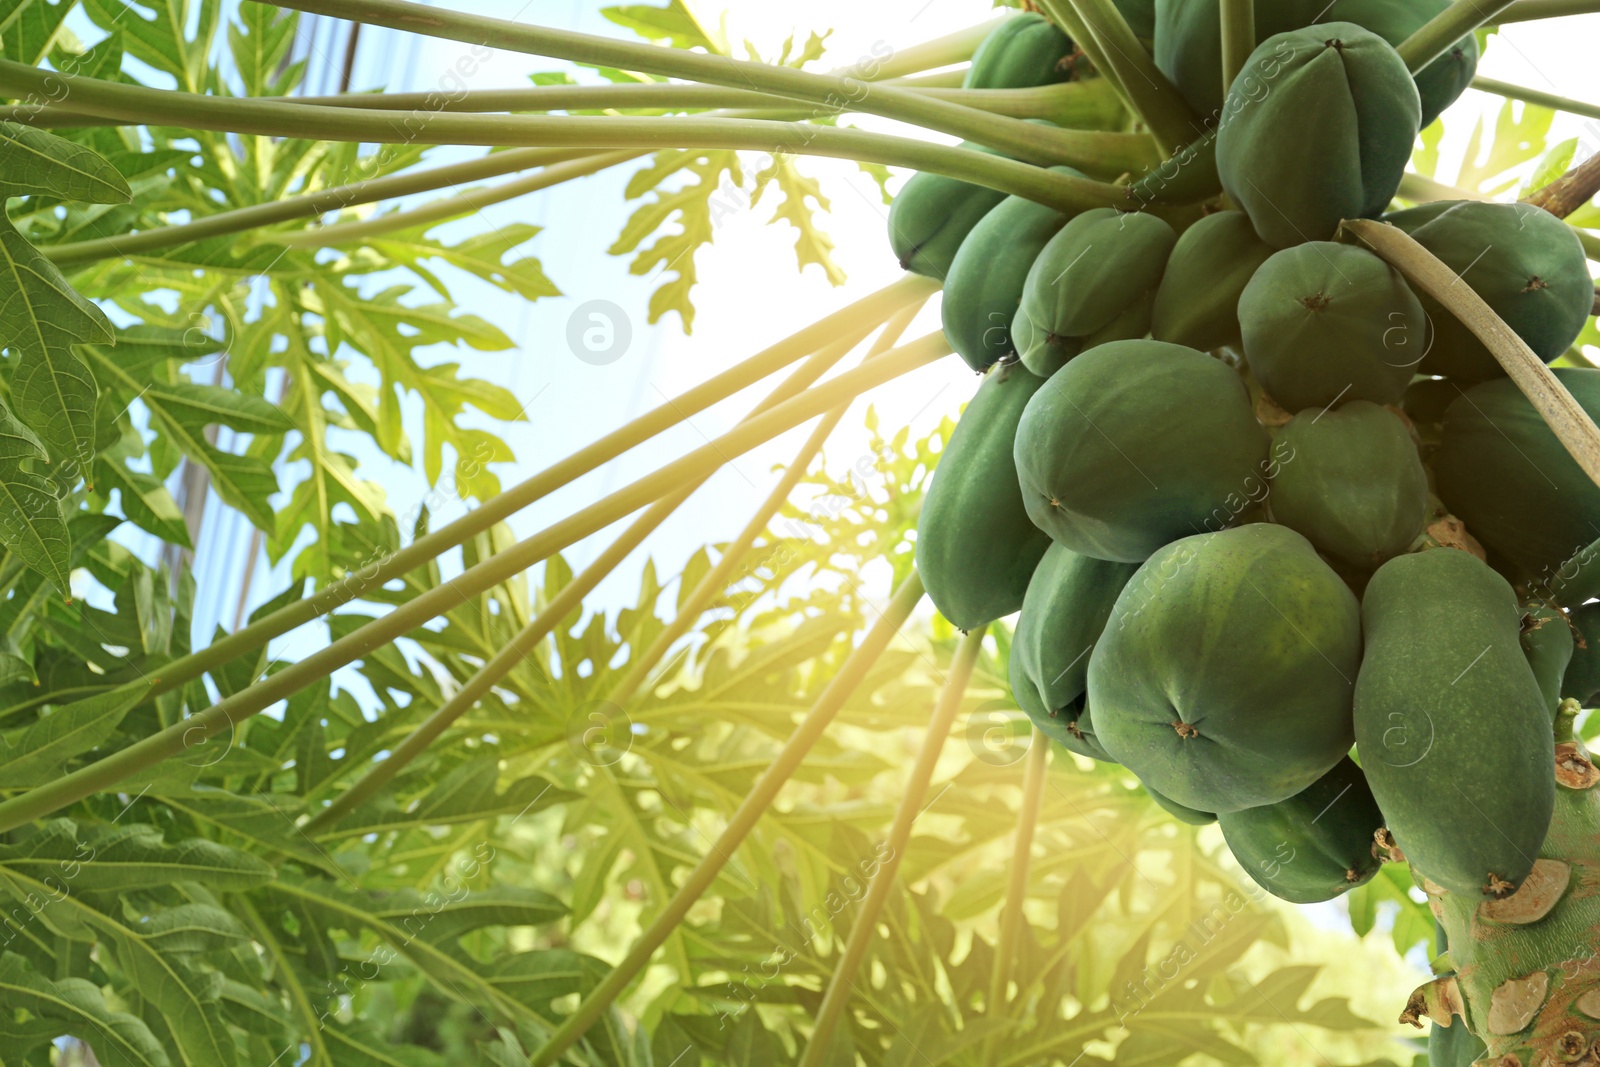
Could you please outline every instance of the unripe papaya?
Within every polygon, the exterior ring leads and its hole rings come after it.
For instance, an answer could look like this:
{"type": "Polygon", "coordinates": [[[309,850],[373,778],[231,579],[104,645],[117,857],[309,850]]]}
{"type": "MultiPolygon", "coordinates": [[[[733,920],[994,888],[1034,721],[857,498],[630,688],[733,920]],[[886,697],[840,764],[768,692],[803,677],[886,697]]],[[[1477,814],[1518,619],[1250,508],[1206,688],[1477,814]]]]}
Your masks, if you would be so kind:
{"type": "Polygon", "coordinates": [[[1518,641],[1522,612],[1511,586],[1489,566],[1466,552],[1439,548],[1399,557],[1381,566],[1367,586],[1361,606],[1365,649],[1356,685],[1354,719],[1361,764],[1396,843],[1417,870],[1452,892],[1502,897],[1517,889],[1539,855],[1554,805],[1554,744],[1550,716],[1518,641]]]}
{"type": "Polygon", "coordinates": [[[1387,208],[1398,188],[1420,126],[1420,100],[1404,61],[1384,39],[1352,23],[1323,23],[1267,38],[1251,55],[1229,94],[1217,139],[1217,168],[1224,188],[1247,213],[1263,239],[1278,248],[1331,239],[1343,219],[1377,216],[1387,208]]]}
{"type": "Polygon", "coordinates": [[[1447,409],[1464,391],[1461,386],[1449,379],[1441,378],[1418,378],[1407,387],[1401,405],[1407,416],[1418,426],[1436,426],[1442,423],[1447,409]]]}
{"type": "Polygon", "coordinates": [[[1191,204],[1214,197],[1222,191],[1216,167],[1216,130],[1207,130],[1187,143],[1176,148],[1171,157],[1151,167],[1128,185],[1128,197],[1143,208],[1153,203],[1168,204],[1191,204]]]}
{"type": "MultiPolygon", "coordinates": [[[[1433,458],[1438,493],[1453,514],[1462,519],[1475,537],[1536,579],[1549,581],[1573,555],[1591,543],[1600,529],[1600,489],[1590,480],[1511,379],[1502,378],[1473,386],[1447,408],[1440,445],[1433,458]]],[[[1600,418],[1600,370],[1556,367],[1554,374],[1591,418],[1600,418]]]]}
{"type": "MultiPolygon", "coordinates": [[[[1435,16],[1449,7],[1451,0],[1335,0],[1317,17],[1318,22],[1342,21],[1357,24],[1377,34],[1396,48],[1435,16]]],[[[1468,33],[1415,76],[1422,110],[1421,126],[1426,127],[1468,87],[1475,72],[1479,54],[1476,38],[1468,33]]]]}
{"type": "Polygon", "coordinates": [[[972,630],[1020,609],[1032,573],[1051,542],[1031,522],[1021,496],[1012,452],[1017,425],[1027,403],[1044,382],[1008,360],[991,368],[965,410],[939,460],[920,515],[915,558],[930,599],[945,618],[962,630],[972,630]]]}
{"type": "Polygon", "coordinates": [[[1070,38],[1052,23],[1038,14],[1026,12],[1006,19],[986,36],[974,54],[969,68],[963,80],[963,87],[971,89],[1007,89],[1036,87],[1070,80],[1073,74],[1072,56],[1076,49],[1070,38]]]}
{"type": "Polygon", "coordinates": [[[1370,570],[1408,549],[1424,526],[1428,515],[1428,478],[1409,430],[1395,413],[1366,401],[1356,401],[1336,410],[1298,414],[1280,432],[1274,443],[1275,470],[1269,501],[1274,520],[1302,534],[1321,551],[1359,569],[1370,570]]]}
{"type": "MultiPolygon", "coordinates": [[[[1191,108],[1207,123],[1215,123],[1223,113],[1224,94],[1222,72],[1219,0],[1154,0],[1153,54],[1156,65],[1172,81],[1191,108]]],[[[1256,36],[1259,41],[1309,24],[1315,19],[1322,4],[1308,0],[1273,0],[1256,4],[1254,13],[1256,36]]]]}
{"type": "Polygon", "coordinates": [[[1561,697],[1577,700],[1583,708],[1594,708],[1600,695],[1600,603],[1591,603],[1575,609],[1570,617],[1575,632],[1573,653],[1563,679],[1561,697]]]}
{"type": "Polygon", "coordinates": [[[1258,523],[1182,539],[1159,550],[1126,585],[1090,658],[1088,684],[1099,740],[1110,754],[1148,784],[1184,806],[1221,815],[1286,800],[1311,785],[1343,757],[1351,745],[1351,696],[1362,649],[1356,598],[1302,536],[1282,526],[1258,523]]]}
{"type": "MultiPolygon", "coordinates": [[[[954,257],[945,284],[941,311],[944,332],[953,349],[976,371],[1017,350],[1010,331],[1030,267],[1042,248],[1068,222],[1069,215],[1017,195],[1003,201],[973,227],[954,257]]],[[[1080,177],[1084,175],[1067,167],[1055,167],[1054,171],[1080,177]]]]}
{"type": "MultiPolygon", "coordinates": [[[[943,281],[948,275],[954,258],[965,237],[987,213],[1007,198],[1005,193],[939,174],[917,173],[907,180],[892,202],[888,216],[890,245],[901,267],[908,271],[943,281]]],[[[989,148],[972,142],[963,142],[960,147],[993,155],[1001,154],[989,148]]]]}
{"type": "Polygon", "coordinates": [[[1155,297],[1150,330],[1155,339],[1206,351],[1241,344],[1239,297],[1259,268],[1275,250],[1260,240],[1248,218],[1240,211],[1220,211],[1204,218],[1187,229],[1176,242],[1155,297]]]}
{"type": "Polygon", "coordinates": [[[1082,340],[1123,320],[1116,332],[1126,335],[1136,326],[1140,335],[1148,326],[1148,310],[1139,315],[1139,305],[1149,300],[1159,282],[1177,237],[1170,224],[1153,215],[1099,208],[1075,216],[1043,246],[1028,271],[1018,312],[1019,356],[1031,371],[1046,377],[1084,346],[1082,340]]]}
{"type": "MultiPolygon", "coordinates": [[[[1582,246],[1574,230],[1550,213],[1526,204],[1495,204],[1463,201],[1454,204],[1413,230],[1412,236],[1456,273],[1547,363],[1566,352],[1584,327],[1594,304],[1594,287],[1582,246]]],[[[1424,373],[1445,375],[1467,384],[1505,376],[1503,370],[1484,345],[1455,316],[1423,293],[1422,302],[1435,328],[1435,338],[1422,367],[1424,373]]]]}
{"type": "Polygon", "coordinates": [[[1254,417],[1248,394],[1237,374],[1219,361],[1194,350],[1150,340],[1130,340],[1102,344],[1066,364],[1029,403],[1017,431],[1015,457],[1027,511],[1037,525],[1070,550],[1103,559],[1136,563],[1178,537],[1227,525],[1267,491],[1263,475],[1269,439],[1254,417]]]}
{"type": "Polygon", "coordinates": [[[1081,696],[1074,702],[1064,707],[1048,709],[1041,704],[1036,691],[1032,691],[1030,685],[1024,684],[1021,688],[1014,690],[1019,706],[1043,735],[1071,752],[1101,762],[1115,763],[1096,738],[1090,712],[1085,698],[1081,696]]]}
{"type": "Polygon", "coordinates": [[[1145,790],[1156,804],[1179,821],[1188,825],[1203,826],[1219,821],[1215,814],[1200,811],[1181,805],[1146,785],[1145,790]]]}
{"type": "Polygon", "coordinates": [[[1318,241],[1279,251],[1267,259],[1245,287],[1237,306],[1245,353],[1253,374],[1272,398],[1290,413],[1361,399],[1383,404],[1398,403],[1423,356],[1427,325],[1422,306],[1403,277],[1378,256],[1362,247],[1318,241]]]}
{"type": "Polygon", "coordinates": [[[1575,652],[1574,635],[1565,613],[1557,607],[1537,603],[1529,604],[1521,625],[1521,645],[1539,688],[1547,711],[1554,723],[1561,702],[1564,680],[1575,652]]]}
{"type": "Polygon", "coordinates": [[[1374,834],[1383,827],[1383,817],[1360,768],[1347,755],[1322,777],[1296,795],[1278,803],[1222,815],[1218,821],[1229,849],[1253,881],[1275,896],[1294,903],[1315,903],[1332,899],[1370,880],[1383,862],[1374,855],[1374,834]]]}
{"type": "Polygon", "coordinates": [[[1060,715],[1080,701],[1086,689],[1089,654],[1102,631],[1117,597],[1137,568],[1136,564],[1105,561],[1080,555],[1052,542],[1031,577],[1011,643],[1009,671],[1013,690],[1025,711],[1024,694],[1031,696],[1039,707],[1060,715]]]}

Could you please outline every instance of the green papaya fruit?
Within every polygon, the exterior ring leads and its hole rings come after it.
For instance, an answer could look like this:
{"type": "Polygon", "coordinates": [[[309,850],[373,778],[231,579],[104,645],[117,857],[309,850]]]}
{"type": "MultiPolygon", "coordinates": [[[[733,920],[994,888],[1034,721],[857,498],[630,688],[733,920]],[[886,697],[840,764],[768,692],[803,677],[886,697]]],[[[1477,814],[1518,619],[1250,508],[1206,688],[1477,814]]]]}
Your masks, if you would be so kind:
{"type": "MultiPolygon", "coordinates": [[[[1046,377],[1084,346],[1071,344],[1111,326],[1155,291],[1177,238],[1171,226],[1155,215],[1122,212],[1102,207],[1075,216],[1043,246],[1028,271],[1018,311],[1018,353],[1026,367],[1046,377]]],[[[1148,311],[1138,332],[1142,334],[1148,323],[1148,311]]],[[[1129,332],[1125,321],[1120,332],[1129,332]]]]}
{"type": "MultiPolygon", "coordinates": [[[[1595,291],[1582,245],[1573,229],[1543,209],[1524,204],[1496,204],[1459,201],[1413,230],[1411,236],[1458,274],[1546,363],[1566,352],[1581,332],[1592,311],[1595,291]]],[[[1503,370],[1484,345],[1452,314],[1425,294],[1419,294],[1436,333],[1422,368],[1423,373],[1445,375],[1467,384],[1505,376],[1503,370]]]]}
{"type": "Polygon", "coordinates": [[[1404,61],[1384,39],[1354,24],[1339,22],[1312,26],[1267,38],[1253,52],[1229,93],[1217,140],[1217,168],[1223,187],[1248,215],[1263,239],[1278,248],[1331,239],[1344,218],[1375,217],[1387,209],[1397,190],[1419,129],[1421,101],[1404,61]]]}
{"type": "Polygon", "coordinates": [[[1100,744],[1141,779],[1181,805],[1221,815],[1286,800],[1310,786],[1346,754],[1351,744],[1351,697],[1361,654],[1359,611],[1354,595],[1301,535],[1280,525],[1257,523],[1177,540],[1154,554],[1126,585],[1089,660],[1088,692],[1100,744]]]}
{"type": "Polygon", "coordinates": [[[1428,480],[1415,443],[1403,421],[1391,411],[1366,401],[1356,401],[1336,410],[1303,413],[1294,417],[1278,434],[1273,447],[1274,468],[1269,503],[1274,520],[1302,534],[1321,551],[1359,569],[1371,570],[1406,550],[1423,530],[1428,514],[1428,480]]]}
{"type": "MultiPolygon", "coordinates": [[[[1451,0],[1335,0],[1317,18],[1318,23],[1339,21],[1357,24],[1377,34],[1396,48],[1435,16],[1449,7],[1451,0]]],[[[1475,35],[1467,34],[1415,76],[1422,111],[1421,126],[1426,127],[1465,91],[1475,73],[1479,52],[1475,35]]]]}
{"type": "MultiPolygon", "coordinates": [[[[1153,55],[1156,64],[1200,118],[1213,125],[1223,114],[1224,95],[1222,69],[1219,0],[1154,0],[1153,55]]],[[[1258,41],[1311,24],[1325,0],[1272,0],[1255,4],[1255,28],[1258,41]]]]}
{"type": "Polygon", "coordinates": [[[1025,12],[1006,19],[986,36],[974,54],[969,68],[963,80],[963,87],[971,89],[1007,89],[1036,87],[1071,80],[1074,70],[1072,62],[1075,46],[1069,37],[1046,18],[1031,12],[1025,12]]]}
{"type": "Polygon", "coordinates": [[[1068,363],[1030,401],[1016,432],[1015,460],[1025,502],[1034,523],[1072,551],[1106,560],[1137,562],[1178,537],[1225,526],[1266,493],[1265,468],[1268,438],[1254,417],[1247,390],[1234,370],[1196,350],[1149,340],[1127,340],[1100,345],[1068,363]]]}
{"type": "Polygon", "coordinates": [[[1213,128],[1198,135],[1187,143],[1176,148],[1170,158],[1152,166],[1129,184],[1129,197],[1143,207],[1153,204],[1193,204],[1218,195],[1222,189],[1216,166],[1216,132],[1213,128]]]}
{"type": "Polygon", "coordinates": [[[1542,845],[1554,805],[1554,734],[1536,679],[1518,643],[1522,612],[1511,586],[1489,566],[1465,551],[1434,549],[1399,557],[1380,567],[1366,588],[1361,609],[1365,649],[1355,687],[1354,724],[1360,761],[1392,835],[1415,869],[1452,892],[1500,897],[1514,891],[1530,871],[1542,845]]]}
{"type": "MultiPolygon", "coordinates": [[[[1446,409],[1440,445],[1432,460],[1439,494],[1451,512],[1463,520],[1474,536],[1535,579],[1548,580],[1577,552],[1591,543],[1600,529],[1600,489],[1590,480],[1511,379],[1501,378],[1471,387],[1446,409]]],[[[1600,418],[1600,370],[1556,367],[1554,374],[1591,418],[1600,418]]]]}
{"type": "Polygon", "coordinates": [[[1383,863],[1374,853],[1374,835],[1385,823],[1361,769],[1346,755],[1327,773],[1298,794],[1277,803],[1220,815],[1220,827],[1229,849],[1253,881],[1273,895],[1294,903],[1308,904],[1330,900],[1370,880],[1383,863]]]}
{"type": "Polygon", "coordinates": [[[1423,356],[1428,324],[1421,304],[1402,275],[1374,253],[1357,246],[1317,241],[1282,250],[1267,259],[1245,287],[1237,306],[1245,354],[1255,378],[1280,406],[1291,412],[1357,400],[1386,404],[1398,403],[1423,356]]]}
{"type": "Polygon", "coordinates": [[[1214,814],[1200,811],[1181,805],[1155,790],[1145,785],[1145,790],[1156,804],[1180,822],[1190,825],[1202,826],[1217,822],[1219,817],[1214,814]]]}
{"type": "Polygon", "coordinates": [[[1563,698],[1575,699],[1584,708],[1594,708],[1600,695],[1600,603],[1591,603],[1575,609],[1570,616],[1574,631],[1574,650],[1563,679],[1561,694],[1563,698]]]}
{"type": "Polygon", "coordinates": [[[1101,762],[1115,763],[1100,744],[1096,736],[1086,699],[1082,696],[1067,706],[1047,710],[1039,701],[1037,692],[1025,685],[1016,691],[1019,705],[1042,734],[1071,752],[1101,762]]]}
{"type": "Polygon", "coordinates": [[[1417,378],[1406,388],[1401,405],[1408,417],[1418,426],[1436,426],[1442,423],[1447,409],[1464,391],[1457,383],[1445,378],[1417,378]]]}
{"type": "Polygon", "coordinates": [[[1540,690],[1544,705],[1553,723],[1561,702],[1564,680],[1575,652],[1574,635],[1565,613],[1558,608],[1543,604],[1530,604],[1522,621],[1521,646],[1540,690]]]}
{"type": "MultiPolygon", "coordinates": [[[[1005,193],[938,174],[917,173],[907,180],[892,202],[888,215],[890,245],[901,267],[908,271],[944,281],[963,240],[984,216],[1006,199],[1005,193]]],[[[995,155],[1001,154],[974,142],[963,142],[960,147],[995,155]]]]}
{"type": "Polygon", "coordinates": [[[1275,250],[1260,240],[1248,218],[1240,211],[1219,211],[1190,226],[1177,240],[1156,293],[1151,322],[1151,335],[1158,340],[1206,351],[1242,344],[1238,302],[1249,281],[1275,250]]]}
{"type": "Polygon", "coordinates": [[[1118,595],[1137,568],[1136,564],[1099,560],[1076,553],[1053,542],[1031,575],[1011,643],[1009,669],[1011,685],[1025,711],[1024,694],[1034,699],[1030,702],[1044,710],[1060,712],[1078,702],[1086,690],[1089,654],[1101,633],[1118,595]]]}
{"type": "MultiPolygon", "coordinates": [[[[1069,215],[1017,195],[1000,202],[973,227],[955,255],[945,282],[941,313],[944,332],[953,349],[975,371],[1016,350],[1010,331],[1029,269],[1042,248],[1068,222],[1069,215]]],[[[1055,167],[1057,172],[1083,177],[1081,173],[1067,167],[1055,167]]]]}
{"type": "Polygon", "coordinates": [[[1032,574],[1051,541],[1032,524],[1022,500],[1013,458],[1013,444],[1018,422],[1028,402],[1044,382],[1011,361],[994,364],[967,406],[941,456],[924,499],[914,557],[932,603],[955,626],[969,631],[1020,609],[1032,574]]]}

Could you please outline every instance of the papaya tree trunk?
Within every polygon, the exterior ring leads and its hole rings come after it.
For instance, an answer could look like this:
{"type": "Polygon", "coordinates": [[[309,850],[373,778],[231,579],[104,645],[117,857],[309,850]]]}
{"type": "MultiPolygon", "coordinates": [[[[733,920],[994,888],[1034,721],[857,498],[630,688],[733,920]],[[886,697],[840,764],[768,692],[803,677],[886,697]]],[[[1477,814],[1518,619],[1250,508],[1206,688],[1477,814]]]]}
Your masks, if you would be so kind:
{"type": "MultiPolygon", "coordinates": [[[[1437,1025],[1466,1025],[1489,1049],[1478,1064],[1493,1067],[1538,1067],[1600,1063],[1600,788],[1600,773],[1580,741],[1568,740],[1558,743],[1553,771],[1558,785],[1553,821],[1535,868],[1515,894],[1496,900],[1446,891],[1425,878],[1418,878],[1447,937],[1448,952],[1434,967],[1442,976],[1416,991],[1400,1020],[1418,1025],[1425,1014],[1437,1025]]],[[[1562,719],[1569,724],[1574,705],[1562,719]]]]}

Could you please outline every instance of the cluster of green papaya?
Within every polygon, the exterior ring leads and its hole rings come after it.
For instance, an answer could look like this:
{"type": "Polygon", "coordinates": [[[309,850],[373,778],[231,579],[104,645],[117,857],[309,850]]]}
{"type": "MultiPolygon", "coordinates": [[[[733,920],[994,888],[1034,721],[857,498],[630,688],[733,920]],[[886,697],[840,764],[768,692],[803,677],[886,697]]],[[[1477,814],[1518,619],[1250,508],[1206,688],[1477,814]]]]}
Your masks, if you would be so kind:
{"type": "MultiPolygon", "coordinates": [[[[1468,37],[1413,79],[1394,47],[1448,0],[1292,0],[1255,6],[1263,39],[1230,90],[1222,93],[1218,0],[1131,0],[1119,6],[1196,112],[1219,114],[1213,155],[1222,190],[1201,217],[1098,209],[1075,215],[929,175],[913,177],[890,214],[902,264],[944,279],[943,322],[951,346],[983,379],[943,453],[925,500],[915,551],[934,606],[966,630],[1020,612],[1010,650],[1013,697],[1044,735],[1077,755],[1128,766],[1163,808],[1189,823],[1218,822],[1229,847],[1258,884],[1289,901],[1325,901],[1367,880],[1396,850],[1448,891],[1499,897],[1515,891],[1538,857],[1554,805],[1554,717],[1561,700],[1600,698],[1600,604],[1569,613],[1559,607],[1562,566],[1600,537],[1600,493],[1477,337],[1376,254],[1343,238],[1342,219],[1385,217],[1446,263],[1547,363],[1571,348],[1593,310],[1594,286],[1580,241],[1560,219],[1528,205],[1450,202],[1390,211],[1416,133],[1466,87],[1478,53],[1468,37]]],[[[1000,74],[983,62],[988,85],[1085,73],[1060,33],[1000,74]]],[[[1031,14],[1004,23],[979,62],[1046,35],[1031,14]]],[[[1584,409],[1600,418],[1600,370],[1556,371],[1584,409]]]]}

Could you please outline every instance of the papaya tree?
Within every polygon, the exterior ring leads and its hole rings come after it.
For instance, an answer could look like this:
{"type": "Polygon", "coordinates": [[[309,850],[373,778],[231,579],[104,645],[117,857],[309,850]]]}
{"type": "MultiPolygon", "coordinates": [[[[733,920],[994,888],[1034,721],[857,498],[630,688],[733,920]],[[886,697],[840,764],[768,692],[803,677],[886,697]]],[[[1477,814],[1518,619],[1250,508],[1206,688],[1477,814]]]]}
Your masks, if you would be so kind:
{"type": "Polygon", "coordinates": [[[1600,159],[1544,143],[1553,112],[1599,117],[1597,106],[1476,76],[1481,49],[1499,24],[1600,12],[1593,0],[1045,0],[956,34],[827,69],[821,35],[770,58],[736,50],[683,3],[607,10],[637,41],[395,0],[247,1],[227,15],[218,0],[0,0],[1,349],[0,694],[0,1062],[139,1064],[967,1064],[1291,1062],[1270,1035],[1321,1033],[1306,1062],[1533,1065],[1600,1062],[1596,785],[1584,709],[1600,701],[1600,372],[1583,353],[1595,335],[1600,159]],[[509,486],[500,480],[525,399],[419,348],[509,349],[501,328],[457,306],[440,263],[530,302],[559,294],[519,227],[454,240],[434,228],[495,203],[628,165],[640,207],[610,250],[668,275],[650,305],[688,325],[709,199],[752,150],[770,161],[751,181],[797,233],[797,260],[835,274],[806,155],[914,171],[889,204],[887,246],[906,274],[509,486]],[[308,95],[291,48],[300,12],[460,43],[468,65],[497,49],[576,65],[517,89],[308,95]],[[591,594],[727,462],[806,424],[814,427],[745,528],[663,582],[648,564],[631,608],[596,612],[591,594]],[[1359,934],[1384,913],[1401,954],[1425,944],[1435,977],[1386,1010],[1431,1032],[1421,1053],[1348,1007],[1385,983],[1338,990],[1287,950],[1315,936],[1267,895],[1303,905],[1342,899],[1359,934]],[[819,457],[857,398],[937,361],[981,378],[961,419],[925,442],[870,421],[880,479],[831,476],[819,457]],[[233,626],[197,636],[193,555],[212,494],[295,580],[233,626]],[[697,414],[774,377],[763,398],[730,430],[520,540],[508,520],[697,414]],[[1498,137],[1479,132],[1455,186],[1437,181],[1441,125],[1469,86],[1506,98],[1498,137]],[[400,517],[349,446],[422,470],[438,501],[400,517]],[[856,116],[899,121],[927,138],[861,129],[856,116]],[[936,293],[942,329],[905,338],[936,293]],[[426,158],[436,145],[487,149],[447,165],[426,158]],[[574,573],[561,553],[598,540],[592,562],[574,573]],[[862,579],[874,568],[893,577],[887,600],[862,579]]]}

